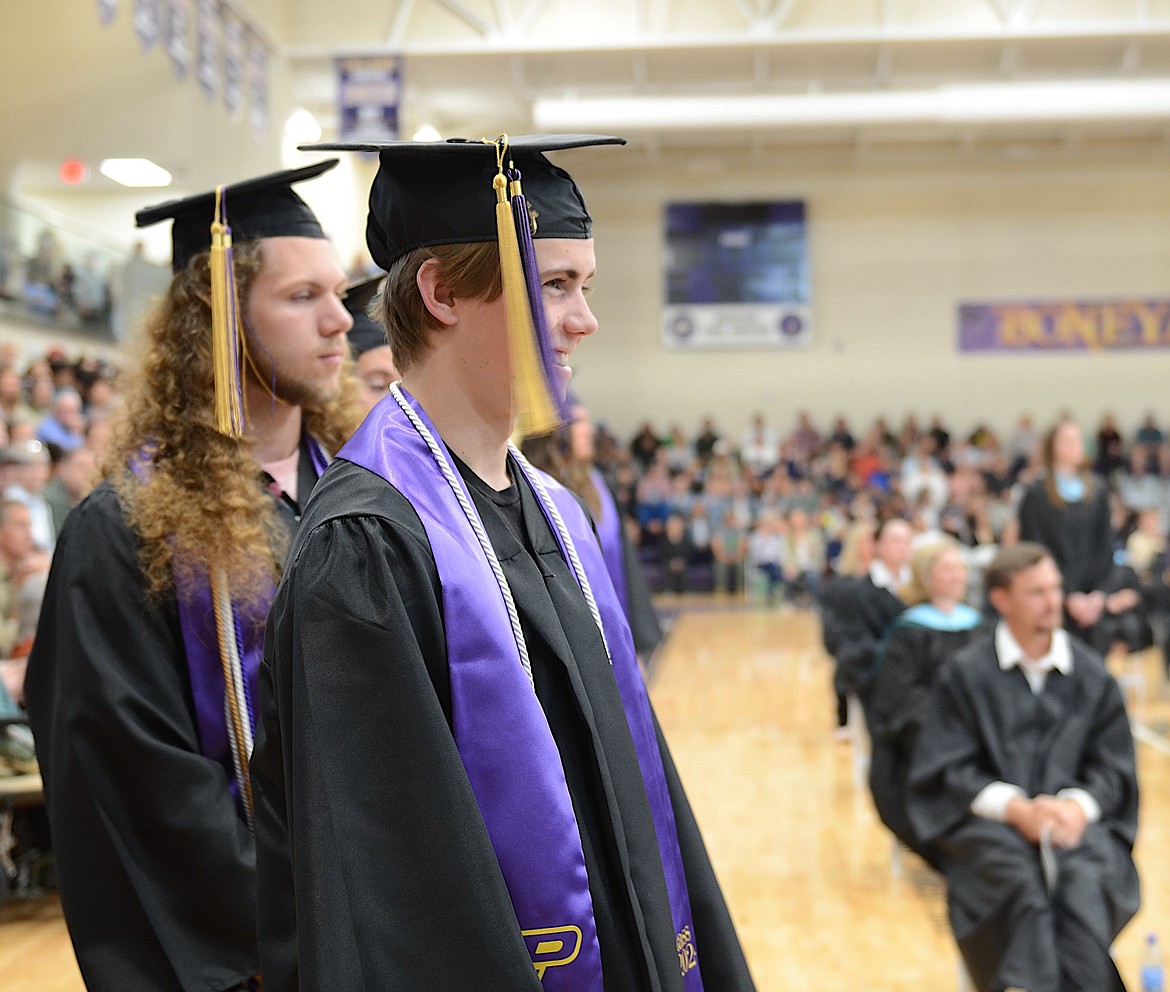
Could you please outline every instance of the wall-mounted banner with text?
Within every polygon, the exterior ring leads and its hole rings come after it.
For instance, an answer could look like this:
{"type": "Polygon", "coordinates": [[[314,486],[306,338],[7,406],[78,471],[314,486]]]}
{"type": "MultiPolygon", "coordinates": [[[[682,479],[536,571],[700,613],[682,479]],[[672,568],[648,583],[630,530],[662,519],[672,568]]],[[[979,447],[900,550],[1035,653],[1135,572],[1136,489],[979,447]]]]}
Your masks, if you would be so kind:
{"type": "Polygon", "coordinates": [[[400,59],[394,56],[340,57],[335,60],[339,106],[339,140],[343,142],[373,142],[398,139],[400,92],[400,59]]]}
{"type": "Polygon", "coordinates": [[[811,340],[811,307],[804,203],[795,201],[744,203],[668,203],[665,215],[665,300],[661,329],[663,345],[672,348],[771,348],[807,345],[811,340]]]}
{"type": "Polygon", "coordinates": [[[978,303],[958,304],[957,344],[959,352],[1051,352],[1058,351],[1095,352],[1163,348],[1170,347],[1170,300],[1122,299],[1088,302],[1070,301],[978,303]]]}

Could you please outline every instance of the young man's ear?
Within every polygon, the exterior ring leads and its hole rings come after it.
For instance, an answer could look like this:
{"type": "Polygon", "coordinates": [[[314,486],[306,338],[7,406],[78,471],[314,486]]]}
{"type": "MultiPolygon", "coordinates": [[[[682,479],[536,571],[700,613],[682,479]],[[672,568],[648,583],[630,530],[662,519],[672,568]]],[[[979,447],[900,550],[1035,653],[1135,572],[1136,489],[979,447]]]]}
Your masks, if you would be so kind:
{"type": "Polygon", "coordinates": [[[454,311],[454,298],[444,280],[440,261],[432,257],[423,262],[416,275],[416,283],[424,303],[430,313],[439,323],[449,326],[457,322],[457,317],[454,311]]]}

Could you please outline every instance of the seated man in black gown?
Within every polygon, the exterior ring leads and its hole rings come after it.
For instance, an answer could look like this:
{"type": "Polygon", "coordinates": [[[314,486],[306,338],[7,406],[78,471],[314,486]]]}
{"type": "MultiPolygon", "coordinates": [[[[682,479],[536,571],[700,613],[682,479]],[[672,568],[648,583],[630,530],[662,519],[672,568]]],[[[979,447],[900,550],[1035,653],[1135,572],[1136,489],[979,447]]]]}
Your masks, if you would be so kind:
{"type": "Polygon", "coordinates": [[[1024,989],[1028,992],[1103,992],[1124,989],[1109,953],[1110,944],[1139,907],[1138,879],[1131,852],[1137,830],[1138,798],[1133,743],[1120,689],[1099,656],[1062,630],[1062,590],[1059,570],[1043,545],[1025,543],[999,552],[984,574],[991,602],[1002,618],[993,635],[970,644],[946,663],[921,730],[910,769],[909,818],[919,839],[935,843],[946,878],[951,925],[978,990],[1024,989]]]}
{"type": "Polygon", "coordinates": [[[545,375],[566,392],[569,355],[597,326],[586,300],[595,265],[590,219],[574,181],[542,153],[620,140],[577,135],[482,142],[406,142],[381,147],[366,233],[374,260],[388,272],[379,307],[401,377],[342,450],[313,495],[269,619],[261,703],[263,722],[251,768],[256,787],[261,952],[266,992],[300,989],[628,992],[748,992],[754,987],[699,832],[641,682],[630,633],[588,518],[576,497],[525,461],[508,439],[533,428],[545,375]],[[538,387],[525,399],[517,374],[527,368],[538,387]],[[547,367],[533,351],[548,344],[547,367]]]}

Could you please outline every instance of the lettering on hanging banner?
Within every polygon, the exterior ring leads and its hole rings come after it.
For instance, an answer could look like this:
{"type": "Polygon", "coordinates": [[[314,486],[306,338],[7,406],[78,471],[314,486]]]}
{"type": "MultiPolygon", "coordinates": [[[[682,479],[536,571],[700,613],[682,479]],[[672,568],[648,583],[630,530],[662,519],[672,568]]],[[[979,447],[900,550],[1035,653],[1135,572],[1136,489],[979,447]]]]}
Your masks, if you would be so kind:
{"type": "Polygon", "coordinates": [[[524,930],[522,934],[538,977],[542,981],[546,971],[550,968],[565,966],[571,963],[577,958],[582,946],[582,932],[577,926],[569,926],[524,930]]]}
{"type": "Polygon", "coordinates": [[[348,56],[335,59],[339,109],[339,140],[349,142],[396,140],[399,136],[399,107],[401,99],[401,60],[395,56],[348,56]]]}
{"type": "Polygon", "coordinates": [[[962,303],[958,305],[957,323],[958,351],[963,352],[1044,352],[1067,351],[1092,353],[1170,348],[1170,300],[1122,299],[1118,300],[981,303],[962,303]]]}

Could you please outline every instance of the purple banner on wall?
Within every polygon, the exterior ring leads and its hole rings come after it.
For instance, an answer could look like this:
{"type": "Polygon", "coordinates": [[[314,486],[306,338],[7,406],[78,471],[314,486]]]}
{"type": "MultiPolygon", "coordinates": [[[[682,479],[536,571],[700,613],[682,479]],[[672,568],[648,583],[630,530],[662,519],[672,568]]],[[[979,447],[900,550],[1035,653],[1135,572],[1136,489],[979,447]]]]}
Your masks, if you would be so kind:
{"type": "Polygon", "coordinates": [[[205,97],[209,100],[214,98],[218,88],[219,78],[218,56],[221,27],[219,8],[216,0],[197,0],[196,33],[196,77],[205,97]]]}
{"type": "Polygon", "coordinates": [[[243,27],[237,16],[225,4],[221,3],[221,19],[223,26],[223,93],[224,105],[233,116],[241,110],[243,96],[243,65],[245,56],[243,27]]]}
{"type": "Polygon", "coordinates": [[[336,58],[339,110],[339,141],[356,142],[394,140],[398,138],[398,117],[400,98],[400,59],[393,56],[353,57],[336,58]]]}
{"type": "Polygon", "coordinates": [[[182,79],[186,77],[190,62],[189,25],[189,13],[188,0],[169,0],[167,7],[166,42],[165,46],[172,63],[177,78],[182,79]]]}
{"type": "Polygon", "coordinates": [[[250,108],[249,114],[254,135],[258,140],[267,132],[269,120],[268,99],[268,53],[264,44],[256,34],[249,29],[246,42],[249,78],[250,108]]]}
{"type": "Polygon", "coordinates": [[[958,350],[962,352],[1042,352],[1065,351],[1093,352],[1164,348],[1170,347],[1170,300],[1123,299],[1091,302],[1027,302],[958,304],[958,350]]]}
{"type": "Polygon", "coordinates": [[[118,0],[97,0],[99,18],[102,25],[109,25],[114,19],[117,13],[118,7],[118,0]]]}
{"type": "Polygon", "coordinates": [[[160,33],[160,21],[159,0],[136,0],[133,18],[134,29],[144,51],[150,51],[158,40],[160,33]]]}

